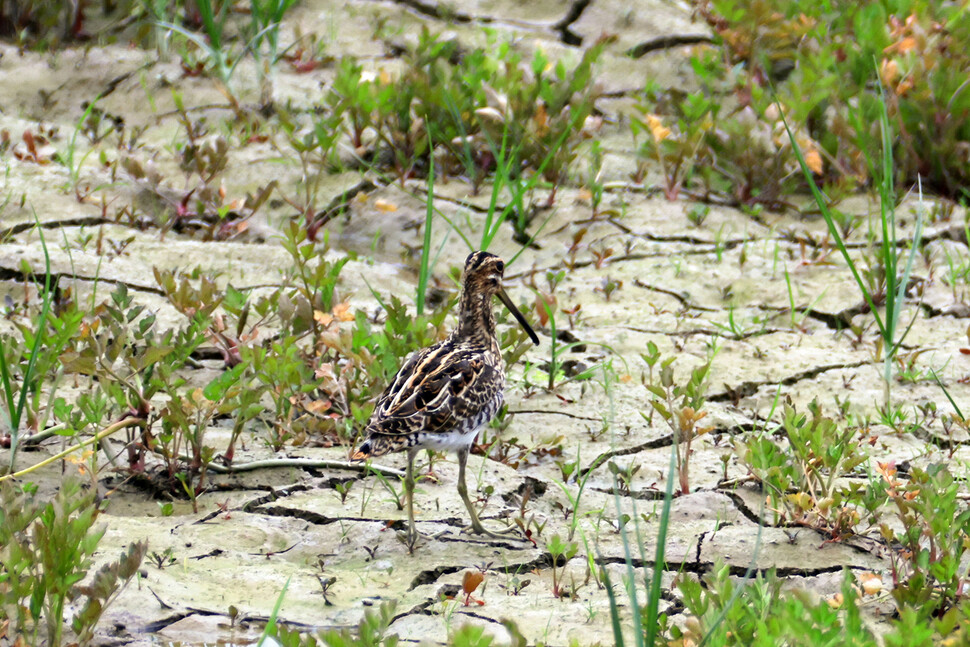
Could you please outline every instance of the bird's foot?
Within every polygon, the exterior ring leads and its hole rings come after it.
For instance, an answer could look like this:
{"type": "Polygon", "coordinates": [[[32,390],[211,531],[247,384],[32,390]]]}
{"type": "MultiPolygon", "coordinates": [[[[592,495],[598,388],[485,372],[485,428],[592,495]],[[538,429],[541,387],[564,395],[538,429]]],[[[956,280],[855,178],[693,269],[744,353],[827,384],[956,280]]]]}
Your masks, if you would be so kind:
{"type": "Polygon", "coordinates": [[[421,478],[425,480],[429,481],[435,484],[440,484],[442,481],[438,474],[429,466],[428,470],[423,474],[421,478]]]}
{"type": "Polygon", "coordinates": [[[516,527],[509,527],[499,531],[495,532],[488,530],[479,522],[472,521],[472,524],[462,529],[462,534],[471,534],[483,536],[490,539],[500,540],[529,541],[516,527]]]}
{"type": "Polygon", "coordinates": [[[410,529],[397,531],[396,536],[399,541],[407,547],[409,554],[413,554],[418,546],[429,541],[437,540],[444,532],[440,532],[433,534],[429,534],[418,532],[415,527],[410,529]]]}
{"type": "Polygon", "coordinates": [[[413,554],[418,545],[430,538],[426,535],[415,530],[412,532],[413,528],[406,531],[397,531],[396,536],[399,541],[408,549],[409,554],[413,554]]]}

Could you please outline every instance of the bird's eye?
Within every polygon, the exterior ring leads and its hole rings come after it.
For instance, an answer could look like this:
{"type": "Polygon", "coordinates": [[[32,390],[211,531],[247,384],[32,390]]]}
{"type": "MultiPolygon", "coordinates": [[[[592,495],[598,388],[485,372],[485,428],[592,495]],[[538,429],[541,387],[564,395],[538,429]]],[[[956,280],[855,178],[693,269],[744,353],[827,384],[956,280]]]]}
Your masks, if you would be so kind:
{"type": "Polygon", "coordinates": [[[496,262],[495,267],[497,272],[500,273],[504,272],[504,262],[500,261],[496,262]]]}

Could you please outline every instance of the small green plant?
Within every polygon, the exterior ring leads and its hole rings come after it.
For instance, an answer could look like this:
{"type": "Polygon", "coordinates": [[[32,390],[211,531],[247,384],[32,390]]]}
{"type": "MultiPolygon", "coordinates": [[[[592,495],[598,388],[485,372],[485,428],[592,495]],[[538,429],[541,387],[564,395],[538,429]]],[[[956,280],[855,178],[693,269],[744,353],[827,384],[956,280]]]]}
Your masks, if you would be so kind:
{"type": "Polygon", "coordinates": [[[880,508],[886,501],[884,489],[878,480],[862,487],[852,482],[845,484],[844,479],[868,460],[868,454],[862,450],[862,440],[857,431],[824,415],[819,405],[814,402],[809,405],[809,415],[797,412],[790,404],[784,405],[781,429],[788,442],[783,446],[766,434],[755,435],[736,444],[741,460],[765,488],[776,521],[800,523],[816,528],[831,535],[834,540],[840,540],[860,531],[859,525],[866,521],[870,527],[878,521],[880,508]],[[864,519],[862,512],[869,512],[864,519]]]}
{"type": "Polygon", "coordinates": [[[965,558],[970,548],[970,509],[960,498],[961,482],[953,476],[945,464],[933,464],[925,470],[913,468],[908,484],[897,480],[895,465],[883,465],[881,472],[888,486],[888,494],[903,530],[886,523],[880,525],[881,537],[899,548],[892,561],[893,597],[900,609],[910,608],[921,618],[940,617],[965,599],[964,587],[967,575],[965,558]]]}
{"type": "Polygon", "coordinates": [[[135,574],[147,550],[147,542],[137,542],[130,545],[117,562],[107,564],[97,571],[89,585],[80,585],[93,563],[93,556],[106,529],[93,527],[99,513],[95,490],[84,492],[76,480],[67,479],[51,502],[39,501],[34,489],[0,481],[0,624],[15,643],[22,639],[27,644],[40,644],[38,633],[45,631],[47,645],[58,647],[63,643],[65,630],[64,613],[68,604],[78,601],[80,607],[68,626],[74,634],[74,642],[83,645],[90,643],[96,625],[104,611],[135,574]]]}
{"type": "MultiPolygon", "coordinates": [[[[706,400],[705,396],[710,368],[712,360],[692,370],[686,383],[682,385],[675,384],[672,364],[676,357],[660,360],[659,355],[653,354],[651,368],[659,361],[660,371],[657,380],[646,384],[646,388],[654,397],[651,401],[652,407],[670,427],[673,434],[672,441],[675,452],[680,495],[690,493],[689,476],[689,466],[692,441],[711,430],[699,423],[706,416],[706,412],[702,410],[706,400]]],[[[651,420],[648,415],[641,412],[641,416],[646,420],[651,420]]]]}
{"type": "Polygon", "coordinates": [[[271,410],[273,423],[266,443],[275,451],[280,451],[287,442],[302,435],[304,430],[297,418],[310,400],[310,394],[318,388],[319,382],[295,338],[287,337],[267,347],[245,347],[240,350],[243,363],[249,365],[254,384],[258,391],[267,395],[272,402],[271,410]]]}
{"type": "Polygon", "coordinates": [[[157,569],[161,570],[169,566],[176,564],[177,560],[172,547],[168,547],[161,553],[152,550],[148,556],[149,562],[154,565],[157,569]]]}
{"type": "Polygon", "coordinates": [[[558,533],[553,535],[550,539],[546,541],[546,549],[550,555],[553,583],[553,596],[559,598],[563,594],[562,583],[562,579],[567,563],[578,553],[578,546],[577,542],[571,541],[564,542],[558,533]]]}
{"type": "MultiPolygon", "coordinates": [[[[198,427],[191,434],[189,418],[197,413],[180,406],[186,399],[177,370],[185,366],[194,350],[204,341],[210,311],[200,310],[180,328],[161,332],[156,328],[157,318],[142,305],[135,305],[124,283],[119,283],[106,302],[85,318],[84,325],[59,358],[66,373],[97,377],[99,386],[110,406],[97,406],[100,411],[113,411],[120,422],[130,418],[144,421],[143,437],[137,441],[129,436],[128,455],[129,469],[137,473],[144,472],[146,452],[156,452],[164,458],[167,475],[172,483],[182,468],[181,448],[195,440],[195,460],[201,460],[205,450],[201,442],[202,430],[198,427]],[[168,396],[169,406],[157,411],[151,401],[157,396],[168,396]],[[161,421],[162,431],[157,438],[150,434],[152,424],[161,421]]],[[[85,415],[88,423],[93,423],[90,406],[98,401],[92,400],[85,415]]],[[[62,419],[71,415],[65,406],[62,411],[62,419]]]]}
{"type": "Polygon", "coordinates": [[[391,601],[381,603],[379,608],[366,610],[355,632],[348,629],[327,631],[320,634],[321,641],[329,647],[396,647],[399,641],[396,634],[388,634],[388,630],[395,617],[396,603],[391,601]]]}
{"type": "Polygon", "coordinates": [[[29,328],[20,328],[27,338],[28,333],[32,339],[25,339],[25,344],[15,343],[13,339],[0,336],[0,383],[10,436],[10,453],[9,468],[11,472],[15,470],[16,455],[20,438],[22,418],[28,403],[28,395],[31,391],[36,395],[40,393],[39,382],[44,379],[44,375],[37,367],[37,362],[44,356],[43,345],[47,331],[47,319],[50,312],[52,299],[51,286],[50,258],[43,234],[38,222],[38,231],[45,259],[45,280],[40,312],[37,321],[29,328]],[[8,348],[13,354],[8,361],[8,348]],[[30,351],[25,354],[23,350],[29,347],[30,351]],[[19,375],[14,370],[15,366],[19,368],[19,375]]]}
{"type": "Polygon", "coordinates": [[[99,114],[96,106],[101,97],[100,95],[87,104],[84,112],[78,121],[72,134],[65,153],[58,155],[58,159],[67,168],[70,178],[67,188],[72,189],[78,202],[83,202],[91,190],[82,192],[80,178],[81,168],[86,160],[94,151],[93,147],[78,158],[77,153],[77,140],[78,136],[86,126],[93,114],[99,114]]]}
{"type": "MultiPolygon", "coordinates": [[[[567,536],[567,542],[572,542],[580,520],[580,505],[583,493],[590,478],[593,473],[592,469],[581,470],[581,449],[577,448],[576,461],[561,461],[557,462],[562,474],[562,481],[554,480],[555,485],[560,488],[566,498],[569,505],[567,515],[570,520],[569,530],[567,536]],[[575,494],[567,485],[571,480],[575,482],[576,486],[575,494]]],[[[597,510],[584,513],[588,515],[594,515],[601,512],[597,510]]]]}
{"type": "Polygon", "coordinates": [[[823,290],[800,314],[795,304],[795,298],[790,276],[787,268],[784,268],[784,274],[789,302],[789,317],[792,328],[804,331],[802,323],[808,314],[823,297],[826,290],[823,290]]]}
{"type": "Polygon", "coordinates": [[[290,195],[281,187],[278,194],[303,216],[305,233],[311,241],[316,240],[317,232],[333,214],[329,212],[318,219],[318,201],[321,183],[328,175],[324,172],[340,168],[341,164],[336,152],[344,118],[341,104],[337,104],[327,113],[315,117],[312,123],[308,128],[294,115],[281,107],[278,112],[280,126],[290,149],[282,149],[274,137],[271,141],[280,153],[281,161],[290,161],[295,156],[299,161],[301,172],[301,181],[296,192],[290,195]]]}
{"type": "Polygon", "coordinates": [[[337,482],[334,484],[334,488],[340,499],[341,505],[345,504],[346,500],[355,481],[351,480],[343,482],[337,482]]]}
{"type": "Polygon", "coordinates": [[[661,169],[665,196],[670,200],[674,200],[694,174],[694,167],[701,163],[701,156],[707,154],[707,149],[702,147],[706,131],[711,129],[720,107],[713,99],[707,98],[703,92],[697,92],[684,98],[678,105],[681,112],[677,116],[675,129],[668,127],[660,115],[654,114],[655,106],[661,102],[658,96],[659,86],[647,85],[643,99],[635,108],[642,114],[631,121],[631,128],[638,154],[641,159],[634,177],[635,182],[643,182],[647,171],[647,161],[656,161],[661,169]],[[644,141],[637,146],[637,139],[645,134],[644,141]]]}
{"type": "Polygon", "coordinates": [[[597,140],[593,140],[590,146],[589,153],[589,163],[588,174],[586,182],[586,189],[589,193],[589,198],[592,210],[592,218],[595,219],[607,214],[612,215],[615,211],[607,210],[607,212],[602,212],[600,208],[603,200],[605,188],[602,181],[603,163],[603,151],[601,143],[597,140]]]}

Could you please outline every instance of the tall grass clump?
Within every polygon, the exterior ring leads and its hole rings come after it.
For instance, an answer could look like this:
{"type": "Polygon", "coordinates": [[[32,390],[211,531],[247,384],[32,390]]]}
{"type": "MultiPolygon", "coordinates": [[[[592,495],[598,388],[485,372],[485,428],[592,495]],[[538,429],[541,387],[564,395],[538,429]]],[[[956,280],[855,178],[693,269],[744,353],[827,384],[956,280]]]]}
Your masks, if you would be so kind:
{"type": "Polygon", "coordinates": [[[828,200],[816,183],[805,154],[785,120],[785,127],[802,172],[811,191],[815,203],[822,214],[830,234],[851,272],[864,298],[879,331],[884,365],[884,407],[890,406],[893,359],[901,346],[912,324],[901,330],[901,317],[914,262],[920,251],[924,218],[921,186],[914,234],[907,253],[899,252],[896,212],[897,201],[894,179],[893,131],[889,119],[885,95],[880,84],[879,130],[881,149],[878,159],[866,156],[874,180],[880,210],[879,214],[880,238],[875,251],[877,268],[860,268],[848,251],[838,223],[830,208],[828,200]],[[884,283],[866,281],[862,275],[867,273],[871,276],[881,276],[884,283]],[[880,315],[880,304],[884,309],[880,315]]]}
{"type": "Polygon", "coordinates": [[[43,232],[38,220],[37,227],[45,260],[45,271],[44,290],[41,302],[41,310],[35,323],[32,341],[29,352],[26,356],[26,363],[17,371],[18,367],[8,364],[7,357],[8,348],[0,335],[0,383],[7,422],[10,433],[10,448],[9,471],[15,471],[16,457],[20,439],[21,427],[29,393],[38,391],[43,376],[38,376],[36,370],[37,362],[43,351],[47,322],[51,307],[51,283],[50,258],[43,232]]]}
{"type": "Polygon", "coordinates": [[[648,82],[636,106],[632,123],[640,164],[634,178],[643,182],[648,171],[659,166],[663,190],[671,200],[682,194],[725,201],[747,208],[794,209],[790,195],[808,190],[780,117],[786,118],[816,179],[834,203],[874,181],[869,160],[880,156],[879,115],[885,105],[895,129],[894,172],[898,183],[915,184],[919,175],[930,192],[954,200],[966,199],[970,182],[970,168],[965,159],[970,140],[970,85],[964,72],[970,64],[970,17],[963,4],[919,1],[840,3],[794,3],[787,0],[691,0],[697,15],[709,24],[714,45],[695,48],[690,59],[696,89],[686,93],[648,82]],[[871,87],[874,58],[885,96],[876,96],[871,87]]]}
{"type": "Polygon", "coordinates": [[[970,85],[964,72],[970,63],[970,49],[959,45],[970,41],[970,15],[963,4],[904,0],[897,2],[825,3],[793,3],[782,0],[763,0],[739,3],[733,0],[694,0],[700,16],[711,26],[718,49],[716,66],[737,90],[737,97],[761,115],[777,100],[788,110],[792,124],[805,125],[803,150],[809,139],[824,166],[823,183],[851,182],[866,183],[870,178],[867,157],[878,157],[879,139],[876,134],[879,113],[887,107],[896,132],[894,170],[899,180],[914,185],[920,175],[929,191],[954,199],[967,196],[970,174],[964,151],[970,142],[970,85]],[[886,94],[874,95],[872,88],[873,59],[886,94]]]}

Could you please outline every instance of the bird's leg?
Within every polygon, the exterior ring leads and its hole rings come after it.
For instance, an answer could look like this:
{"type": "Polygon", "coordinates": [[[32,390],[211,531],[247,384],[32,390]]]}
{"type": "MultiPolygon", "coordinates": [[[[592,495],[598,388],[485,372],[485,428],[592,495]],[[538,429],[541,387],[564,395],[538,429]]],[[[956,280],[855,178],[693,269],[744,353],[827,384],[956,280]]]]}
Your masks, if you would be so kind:
{"type": "Polygon", "coordinates": [[[492,532],[485,529],[481,523],[474,506],[468,495],[465,479],[465,471],[466,463],[469,451],[465,448],[458,451],[457,455],[459,468],[457,489],[459,494],[469,513],[471,521],[470,530],[466,528],[466,531],[498,539],[509,539],[505,535],[516,532],[514,528],[509,528],[498,533],[492,532]]]}
{"type": "Polygon", "coordinates": [[[407,457],[407,468],[404,486],[405,486],[406,503],[408,516],[408,527],[406,541],[409,553],[413,553],[419,537],[414,519],[413,500],[413,495],[415,486],[414,471],[414,461],[418,452],[418,449],[409,449],[407,457]]]}

